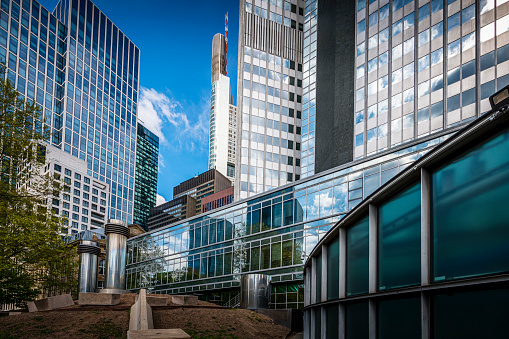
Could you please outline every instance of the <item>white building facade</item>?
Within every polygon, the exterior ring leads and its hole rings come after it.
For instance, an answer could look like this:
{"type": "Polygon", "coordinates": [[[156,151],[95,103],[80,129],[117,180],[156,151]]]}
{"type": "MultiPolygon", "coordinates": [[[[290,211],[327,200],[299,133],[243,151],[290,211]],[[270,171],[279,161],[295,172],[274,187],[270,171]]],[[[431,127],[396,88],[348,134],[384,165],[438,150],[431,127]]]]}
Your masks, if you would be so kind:
{"type": "Polygon", "coordinates": [[[284,1],[280,0],[262,1],[247,0],[241,2],[239,26],[239,55],[237,101],[238,113],[238,136],[237,167],[235,192],[236,198],[245,198],[280,186],[292,181],[300,179],[302,99],[302,77],[304,22],[304,1],[284,1]]]}
{"type": "Polygon", "coordinates": [[[233,104],[233,98],[230,83],[230,79],[226,74],[226,45],[224,35],[218,33],[213,37],[212,60],[211,97],[210,132],[209,139],[209,169],[216,169],[233,182],[235,181],[235,164],[237,125],[236,108],[233,104]]]}

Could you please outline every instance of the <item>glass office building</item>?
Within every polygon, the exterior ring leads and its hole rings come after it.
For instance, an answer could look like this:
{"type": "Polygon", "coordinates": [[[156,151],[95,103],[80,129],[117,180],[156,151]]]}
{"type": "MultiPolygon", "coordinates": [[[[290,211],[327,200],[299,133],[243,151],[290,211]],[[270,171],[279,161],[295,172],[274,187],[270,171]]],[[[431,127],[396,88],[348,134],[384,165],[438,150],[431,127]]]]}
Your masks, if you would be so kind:
{"type": "Polygon", "coordinates": [[[262,272],[272,276],[272,308],[303,308],[303,259],[340,218],[380,186],[439,143],[448,138],[446,134],[377,156],[363,159],[279,188],[188,219],[182,222],[175,223],[128,240],[127,290],[135,291],[147,287],[154,293],[182,294],[186,293],[199,294],[204,300],[225,301],[239,293],[240,274],[262,272]]]}
{"type": "Polygon", "coordinates": [[[305,338],[505,338],[509,329],[506,306],[509,301],[509,248],[507,244],[509,237],[507,198],[509,191],[509,114],[505,111],[489,113],[470,124],[410,166],[356,207],[327,233],[311,253],[305,264],[305,338]]]}
{"type": "Polygon", "coordinates": [[[133,223],[136,223],[146,228],[148,227],[149,210],[156,205],[157,193],[157,180],[158,170],[159,148],[159,138],[140,123],[138,123],[137,130],[136,166],[134,202],[133,223]]]}
{"type": "Polygon", "coordinates": [[[355,106],[354,159],[360,158],[434,133],[438,131],[455,129],[490,110],[488,96],[509,83],[509,13],[506,0],[424,0],[358,0],[356,15],[355,106]]]}
{"type": "Polygon", "coordinates": [[[242,0],[240,4],[239,33],[239,56],[237,102],[237,135],[235,197],[243,199],[255,195],[300,179],[302,133],[301,128],[302,114],[304,10],[305,4],[303,0],[276,0],[264,1],[242,0]]]}
{"type": "Polygon", "coordinates": [[[86,163],[87,175],[108,185],[109,189],[108,216],[131,223],[133,210],[136,139],[136,108],[138,97],[139,50],[90,0],[60,0],[51,14],[35,0],[5,0],[1,2],[0,25],[0,58],[7,64],[7,77],[25,99],[35,101],[41,108],[43,113],[35,122],[35,128],[43,132],[47,143],[67,153],[71,163],[77,158],[86,163]]]}

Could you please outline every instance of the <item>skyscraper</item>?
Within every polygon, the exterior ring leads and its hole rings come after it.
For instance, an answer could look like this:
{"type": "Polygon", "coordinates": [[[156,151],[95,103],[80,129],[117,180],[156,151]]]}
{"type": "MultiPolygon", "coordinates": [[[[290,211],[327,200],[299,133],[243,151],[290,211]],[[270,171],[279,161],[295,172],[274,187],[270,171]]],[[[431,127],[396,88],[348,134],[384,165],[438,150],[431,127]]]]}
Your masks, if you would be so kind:
{"type": "Polygon", "coordinates": [[[236,108],[233,104],[233,99],[230,84],[230,80],[226,72],[226,50],[227,48],[224,34],[219,33],[214,36],[212,46],[211,105],[209,151],[209,169],[216,169],[233,182],[235,178],[235,164],[237,123],[236,108]]]}
{"type": "Polygon", "coordinates": [[[140,123],[138,122],[137,132],[136,161],[136,167],[133,222],[137,223],[146,228],[148,225],[149,210],[156,205],[157,193],[158,160],[159,150],[159,138],[140,123]]]}
{"type": "MultiPolygon", "coordinates": [[[[86,174],[110,189],[106,217],[121,219],[130,223],[132,219],[134,194],[136,117],[138,92],[139,50],[90,0],[60,0],[52,14],[37,2],[29,0],[17,1],[1,1],[0,58],[7,63],[7,77],[26,100],[33,100],[40,106],[43,113],[35,122],[35,127],[43,130],[47,143],[67,154],[68,161],[59,155],[59,162],[64,165],[78,159],[85,164],[86,174]]],[[[85,192],[77,191],[82,202],[89,202],[85,192]]],[[[58,211],[61,215],[68,211],[64,208],[58,211]]]]}
{"type": "Polygon", "coordinates": [[[448,130],[454,130],[489,110],[488,96],[509,83],[509,19],[506,1],[485,0],[481,1],[459,0],[407,1],[375,2],[358,1],[356,9],[355,110],[354,158],[360,158],[404,143],[448,130]]]}
{"type": "Polygon", "coordinates": [[[304,1],[285,1],[279,0],[263,1],[255,4],[253,0],[244,0],[240,2],[238,87],[237,92],[238,122],[237,127],[239,144],[237,148],[237,166],[235,191],[237,197],[244,198],[285,184],[300,179],[302,98],[302,80],[304,13],[304,1]]]}

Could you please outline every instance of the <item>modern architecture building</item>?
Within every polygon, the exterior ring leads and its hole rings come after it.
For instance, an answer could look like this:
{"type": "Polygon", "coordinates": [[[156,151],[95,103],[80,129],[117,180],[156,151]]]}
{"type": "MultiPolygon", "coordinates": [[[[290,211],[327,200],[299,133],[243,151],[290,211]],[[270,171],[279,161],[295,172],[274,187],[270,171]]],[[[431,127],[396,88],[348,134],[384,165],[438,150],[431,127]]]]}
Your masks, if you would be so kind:
{"type": "Polygon", "coordinates": [[[79,175],[101,183],[109,189],[106,210],[106,217],[132,222],[134,191],[136,136],[136,117],[138,94],[139,60],[139,50],[90,0],[60,0],[51,14],[35,0],[16,1],[2,1],[0,20],[0,58],[6,62],[7,77],[23,97],[37,103],[41,108],[42,115],[34,119],[35,127],[43,130],[48,145],[65,152],[67,160],[60,158],[64,168],[78,158],[86,164],[86,169],[79,175]]]}
{"type": "Polygon", "coordinates": [[[481,1],[466,0],[394,1],[361,1],[357,2],[356,12],[355,61],[355,128],[353,140],[354,158],[360,158],[444,130],[454,130],[490,110],[488,97],[509,83],[509,13],[506,1],[485,0],[481,1]]]}
{"type": "Polygon", "coordinates": [[[340,165],[443,130],[453,131],[489,110],[488,96],[508,83],[508,21],[505,1],[486,0],[424,1],[382,0],[336,1],[306,1],[304,31],[304,50],[302,148],[301,173],[303,177],[340,165]]]}
{"type": "Polygon", "coordinates": [[[148,225],[149,210],[156,205],[157,193],[158,160],[159,154],[159,138],[145,127],[138,121],[137,131],[136,148],[136,166],[134,200],[133,222],[145,227],[148,225]]]}
{"type": "Polygon", "coordinates": [[[173,188],[173,198],[175,199],[187,195],[195,199],[196,201],[196,209],[195,214],[201,214],[201,207],[202,199],[205,197],[231,187],[232,185],[231,181],[217,170],[211,169],[181,183],[173,188]]]}
{"type": "Polygon", "coordinates": [[[240,275],[246,273],[262,273],[271,275],[272,287],[271,308],[304,308],[303,262],[305,255],[310,253],[318,242],[340,218],[378,188],[435,146],[448,138],[447,133],[442,135],[405,145],[375,157],[367,157],[286,185],[272,191],[256,195],[178,222],[173,223],[130,239],[127,269],[127,288],[132,291],[150,287],[154,293],[185,294],[198,294],[204,299],[219,302],[225,302],[238,295],[240,290],[239,281],[240,275]],[[145,255],[147,247],[151,252],[145,255]]]}
{"type": "Polygon", "coordinates": [[[151,208],[149,212],[147,227],[150,230],[163,227],[196,215],[196,199],[189,195],[183,195],[172,200],[151,208]]]}
{"type": "Polygon", "coordinates": [[[303,71],[304,15],[305,2],[301,0],[284,1],[280,0],[263,1],[244,0],[240,1],[237,103],[237,139],[238,137],[235,187],[236,197],[243,199],[289,183],[300,178],[301,154],[301,135],[303,71]]]}
{"type": "Polygon", "coordinates": [[[207,212],[220,207],[228,205],[234,201],[234,188],[233,186],[218,192],[210,195],[203,198],[201,204],[201,213],[207,212]]]}
{"type": "Polygon", "coordinates": [[[235,160],[237,137],[237,119],[236,108],[233,104],[233,98],[229,78],[226,71],[227,53],[227,48],[224,34],[219,33],[214,36],[212,47],[211,104],[210,121],[209,150],[209,169],[216,169],[234,183],[235,177],[235,160]]]}
{"type": "Polygon", "coordinates": [[[45,173],[59,180],[63,185],[63,190],[61,194],[51,197],[51,206],[54,213],[67,218],[65,225],[67,229],[62,231],[67,234],[75,234],[82,231],[91,230],[103,230],[107,217],[107,205],[109,194],[109,188],[107,184],[90,176],[87,171],[87,166],[86,162],[78,158],[71,157],[63,151],[51,145],[46,145],[46,164],[44,168],[45,173]]]}
{"type": "Polygon", "coordinates": [[[303,262],[318,242],[340,219],[378,188],[467,124],[489,111],[488,96],[508,83],[509,61],[508,2],[487,0],[415,1],[386,0],[285,2],[276,0],[254,2],[241,0],[240,18],[238,84],[238,150],[235,194],[240,199],[231,204],[130,240],[132,248],[128,263],[129,289],[148,287],[170,293],[194,293],[211,300],[225,300],[239,291],[239,275],[246,273],[264,273],[272,276],[272,308],[304,307],[303,278],[303,262]],[[160,248],[149,256],[137,257],[135,248],[148,244],[160,248]]]}
{"type": "Polygon", "coordinates": [[[408,167],[358,205],[335,225],[309,254],[305,264],[305,338],[445,338],[450,337],[477,338],[482,337],[501,338],[506,337],[509,326],[505,320],[506,309],[504,305],[509,301],[509,249],[506,245],[509,240],[508,213],[506,199],[509,189],[509,117],[507,107],[509,101],[509,86],[505,94],[506,110],[490,112],[471,123],[408,167]]]}

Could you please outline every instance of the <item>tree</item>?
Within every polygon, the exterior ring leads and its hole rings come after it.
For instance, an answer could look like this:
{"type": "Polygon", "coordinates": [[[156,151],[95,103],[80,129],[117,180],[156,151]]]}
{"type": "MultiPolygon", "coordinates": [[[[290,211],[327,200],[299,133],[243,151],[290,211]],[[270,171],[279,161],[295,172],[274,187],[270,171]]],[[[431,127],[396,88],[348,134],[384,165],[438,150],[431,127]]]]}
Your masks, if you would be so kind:
{"type": "Polygon", "coordinates": [[[41,120],[40,108],[33,103],[25,101],[13,87],[9,80],[0,79],[0,304],[12,304],[18,307],[23,307],[26,301],[32,300],[45,291],[52,293],[67,290],[76,285],[75,249],[64,243],[60,235],[64,220],[54,213],[50,206],[50,197],[59,197],[62,186],[57,178],[52,177],[46,172],[46,150],[41,120]]]}

